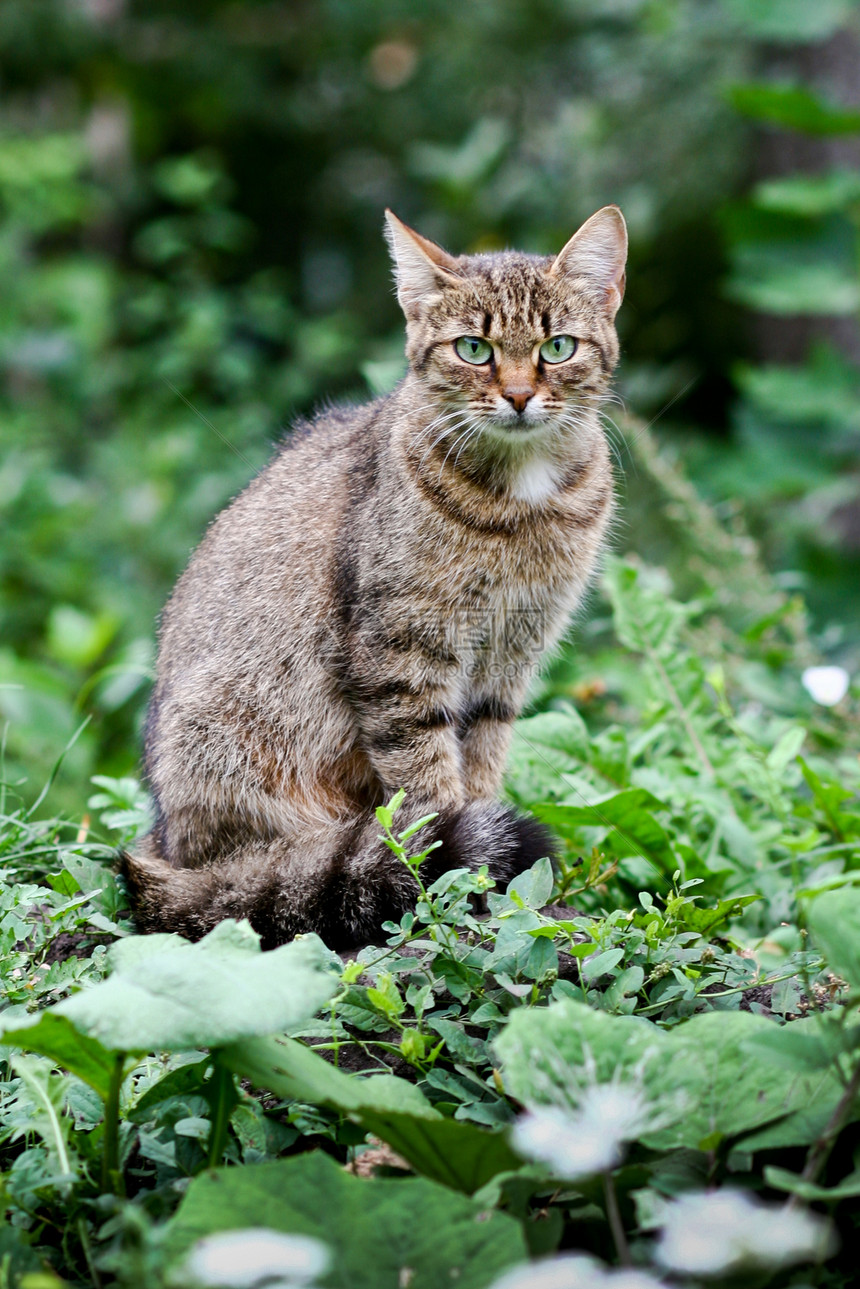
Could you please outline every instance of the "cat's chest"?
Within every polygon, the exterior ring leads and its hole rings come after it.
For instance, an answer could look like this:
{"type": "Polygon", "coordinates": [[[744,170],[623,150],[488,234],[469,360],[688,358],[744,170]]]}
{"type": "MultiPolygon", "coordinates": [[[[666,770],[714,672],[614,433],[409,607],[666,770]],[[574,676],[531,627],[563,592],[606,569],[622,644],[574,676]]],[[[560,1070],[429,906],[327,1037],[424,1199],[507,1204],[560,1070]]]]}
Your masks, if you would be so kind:
{"type": "Polygon", "coordinates": [[[443,600],[467,600],[491,607],[525,597],[531,601],[548,600],[559,594],[567,582],[576,580],[577,554],[566,534],[548,523],[530,525],[521,523],[507,530],[486,525],[477,531],[466,526],[436,534],[430,541],[416,544],[416,564],[425,571],[429,582],[436,587],[443,600]]]}

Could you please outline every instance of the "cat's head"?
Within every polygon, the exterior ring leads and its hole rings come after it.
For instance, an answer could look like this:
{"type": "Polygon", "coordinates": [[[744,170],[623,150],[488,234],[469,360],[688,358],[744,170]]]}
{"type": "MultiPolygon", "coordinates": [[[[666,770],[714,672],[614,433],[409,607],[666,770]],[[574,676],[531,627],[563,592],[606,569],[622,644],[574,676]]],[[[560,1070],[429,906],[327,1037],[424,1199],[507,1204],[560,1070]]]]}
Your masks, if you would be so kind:
{"type": "Polygon", "coordinates": [[[619,355],[614,319],[623,296],[627,243],[626,224],[618,207],[606,206],[590,217],[554,258],[509,251],[454,257],[404,224],[388,210],[386,231],[394,262],[398,298],[407,320],[407,353],[412,371],[435,403],[450,409],[452,426],[460,414],[497,441],[531,439],[549,429],[575,425],[583,410],[599,404],[619,355]]]}

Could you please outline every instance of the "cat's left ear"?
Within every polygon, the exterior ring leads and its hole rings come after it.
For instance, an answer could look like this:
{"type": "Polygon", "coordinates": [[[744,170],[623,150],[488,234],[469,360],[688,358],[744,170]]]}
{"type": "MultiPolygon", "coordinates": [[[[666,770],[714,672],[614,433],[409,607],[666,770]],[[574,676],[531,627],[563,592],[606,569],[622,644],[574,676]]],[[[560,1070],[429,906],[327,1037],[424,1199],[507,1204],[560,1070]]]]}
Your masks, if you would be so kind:
{"type": "Polygon", "coordinates": [[[456,285],[462,281],[454,258],[433,242],[414,231],[397,218],[388,208],[385,212],[386,220],[386,235],[394,263],[398,300],[408,320],[416,318],[422,307],[434,302],[446,285],[456,285]]]}
{"type": "Polygon", "coordinates": [[[625,286],[625,271],[628,244],[626,224],[619,207],[612,205],[600,209],[585,222],[559,253],[549,271],[550,276],[582,280],[582,284],[595,288],[602,293],[609,318],[614,318],[623,298],[625,286]]]}

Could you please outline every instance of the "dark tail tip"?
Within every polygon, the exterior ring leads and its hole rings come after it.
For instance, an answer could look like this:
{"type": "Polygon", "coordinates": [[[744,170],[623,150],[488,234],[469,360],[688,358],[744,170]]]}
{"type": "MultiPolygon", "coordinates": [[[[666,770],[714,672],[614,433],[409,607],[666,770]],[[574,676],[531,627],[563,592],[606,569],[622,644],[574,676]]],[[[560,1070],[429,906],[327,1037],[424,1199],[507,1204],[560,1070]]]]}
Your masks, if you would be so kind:
{"type": "Polygon", "coordinates": [[[429,857],[431,870],[438,876],[447,869],[464,865],[472,868],[487,862],[491,875],[497,883],[504,884],[542,858],[555,858],[559,845],[550,831],[536,819],[516,813],[513,808],[496,802],[476,802],[450,813],[443,812],[433,826],[443,846],[429,857]]]}
{"type": "Polygon", "coordinates": [[[552,859],[557,857],[559,848],[558,841],[547,826],[531,816],[512,815],[511,824],[518,855],[518,861],[522,866],[521,871],[529,868],[540,859],[546,857],[552,859]]]}

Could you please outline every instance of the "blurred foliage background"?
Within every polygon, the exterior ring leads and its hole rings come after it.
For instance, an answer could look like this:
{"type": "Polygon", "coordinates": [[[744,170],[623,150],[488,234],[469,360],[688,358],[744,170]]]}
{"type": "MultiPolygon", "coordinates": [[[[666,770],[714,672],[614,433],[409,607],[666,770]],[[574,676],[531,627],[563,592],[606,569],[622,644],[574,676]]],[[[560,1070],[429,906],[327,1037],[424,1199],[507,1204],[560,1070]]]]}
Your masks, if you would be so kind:
{"type": "MultiPolygon", "coordinates": [[[[87,716],[58,781],[60,800],[79,813],[85,779],[96,770],[119,775],[136,766],[157,612],[208,520],[262,465],[295,416],[327,397],[363,398],[390,387],[402,370],[402,331],[380,227],[385,205],[455,252],[506,245],[551,253],[602,203],[618,202],[631,226],[629,292],[622,312],[621,431],[650,445],[644,456],[618,442],[625,519],[616,544],[690,581],[690,477],[728,531],[752,532],[783,589],[806,596],[818,653],[858,668],[860,537],[860,17],[854,0],[472,0],[146,0],[3,0],[0,19],[0,716],[7,725],[6,777],[38,784],[87,716]],[[658,456],[640,427],[653,422],[658,456]]],[[[742,580],[746,548],[732,542],[725,576],[742,580]]]]}

